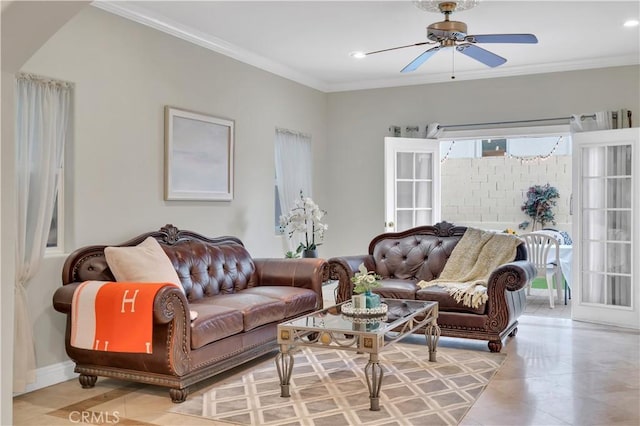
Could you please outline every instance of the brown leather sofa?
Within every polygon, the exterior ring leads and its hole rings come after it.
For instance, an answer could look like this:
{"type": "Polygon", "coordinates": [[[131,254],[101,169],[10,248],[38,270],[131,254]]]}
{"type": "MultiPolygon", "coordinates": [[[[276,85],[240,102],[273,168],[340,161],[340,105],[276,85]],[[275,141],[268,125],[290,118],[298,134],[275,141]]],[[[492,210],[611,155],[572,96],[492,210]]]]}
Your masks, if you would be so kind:
{"type": "Polygon", "coordinates": [[[444,222],[431,226],[424,226],[397,233],[387,233],[376,236],[370,243],[367,255],[337,257],[329,259],[331,279],[338,280],[335,300],[339,303],[351,299],[353,288],[350,278],[358,271],[358,266],[363,262],[369,271],[374,271],[382,277],[382,286],[372,290],[385,298],[426,300],[439,302],[438,322],[443,336],[488,340],[488,346],[491,352],[500,352],[503,339],[508,335],[513,337],[517,333],[518,319],[526,305],[525,286],[536,276],[536,270],[532,263],[528,262],[526,250],[522,244],[518,245],[514,261],[500,266],[491,273],[487,286],[488,300],[477,308],[472,308],[459,303],[442,287],[429,287],[422,289],[416,285],[421,280],[429,281],[438,277],[451,253],[467,228],[444,222]]]}
{"type": "Polygon", "coordinates": [[[83,388],[94,387],[98,376],[102,376],[169,387],[172,402],[183,402],[188,394],[188,386],[276,349],[276,332],[278,323],[313,311],[322,307],[322,283],[328,279],[328,263],[321,259],[252,259],[240,240],[234,237],[208,238],[193,232],[180,230],[169,224],[157,231],[140,235],[116,247],[136,246],[150,236],[157,240],[174,265],[185,292],[175,286],[163,287],[156,295],[154,301],[152,354],[105,352],[77,348],[70,345],[72,305],[73,293],[80,283],[88,280],[115,281],[104,256],[105,245],[95,245],[78,249],[67,258],[62,271],[63,286],[56,291],[53,297],[53,305],[57,311],[67,314],[66,343],[67,355],[76,362],[75,372],[80,373],[79,380],[83,388]],[[191,322],[190,311],[197,311],[197,318],[191,322]]]}

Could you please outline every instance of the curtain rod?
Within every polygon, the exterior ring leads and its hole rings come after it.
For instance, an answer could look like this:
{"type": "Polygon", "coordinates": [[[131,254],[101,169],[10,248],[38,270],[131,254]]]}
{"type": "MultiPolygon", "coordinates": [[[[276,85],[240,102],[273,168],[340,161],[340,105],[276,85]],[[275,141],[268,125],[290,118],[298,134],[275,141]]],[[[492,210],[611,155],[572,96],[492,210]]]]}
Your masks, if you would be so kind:
{"type": "Polygon", "coordinates": [[[70,82],[42,76],[36,74],[21,72],[15,75],[17,80],[32,81],[48,84],[61,87],[70,88],[74,88],[74,83],[70,82]]]}
{"type": "Polygon", "coordinates": [[[280,133],[285,133],[298,136],[305,137],[310,139],[312,135],[305,133],[288,129],[279,127],[276,127],[276,131],[280,133]]]}
{"type": "MultiPolygon", "coordinates": [[[[543,122],[550,121],[570,121],[574,119],[574,117],[556,117],[554,118],[535,119],[523,120],[504,121],[498,122],[494,122],[476,123],[470,124],[448,125],[438,125],[438,129],[452,128],[481,126],[490,125],[511,124],[524,123],[543,122]]],[[[582,121],[586,119],[595,119],[595,114],[582,114],[579,119],[582,121]]],[[[617,112],[613,112],[613,118],[617,118],[617,112]]],[[[631,116],[631,111],[628,111],[627,114],[630,120],[631,116]]]]}

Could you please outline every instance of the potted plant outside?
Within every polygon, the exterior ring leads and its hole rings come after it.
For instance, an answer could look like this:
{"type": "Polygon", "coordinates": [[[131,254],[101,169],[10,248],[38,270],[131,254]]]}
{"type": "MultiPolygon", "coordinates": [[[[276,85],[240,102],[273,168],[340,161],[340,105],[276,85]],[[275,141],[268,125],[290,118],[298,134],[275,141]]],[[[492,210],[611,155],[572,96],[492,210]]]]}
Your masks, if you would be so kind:
{"type": "MultiPolygon", "coordinates": [[[[546,185],[534,185],[529,188],[526,194],[526,199],[520,209],[528,216],[533,219],[532,230],[535,231],[536,225],[540,224],[540,228],[544,228],[545,224],[550,222],[555,225],[555,214],[552,209],[557,205],[556,199],[559,198],[559,191],[554,187],[547,183],[546,185]]],[[[518,225],[520,229],[526,229],[530,223],[527,220],[518,225]]]]}

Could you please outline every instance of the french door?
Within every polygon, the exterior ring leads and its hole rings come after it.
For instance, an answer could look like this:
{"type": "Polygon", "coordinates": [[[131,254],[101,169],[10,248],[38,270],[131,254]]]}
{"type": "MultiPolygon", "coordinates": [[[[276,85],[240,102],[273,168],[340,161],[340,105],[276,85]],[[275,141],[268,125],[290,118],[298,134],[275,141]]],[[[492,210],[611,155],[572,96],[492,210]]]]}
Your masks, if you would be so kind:
{"type": "Polygon", "coordinates": [[[572,319],[640,329],[640,262],[638,262],[640,237],[640,128],[626,129],[578,133],[573,136],[573,193],[576,206],[573,224],[574,243],[573,278],[575,296],[572,302],[572,319]]]}
{"type": "Polygon", "coordinates": [[[440,155],[439,150],[440,142],[432,139],[424,139],[385,137],[385,232],[396,232],[423,225],[432,225],[440,220],[440,204],[441,200],[440,185],[440,155]]]}

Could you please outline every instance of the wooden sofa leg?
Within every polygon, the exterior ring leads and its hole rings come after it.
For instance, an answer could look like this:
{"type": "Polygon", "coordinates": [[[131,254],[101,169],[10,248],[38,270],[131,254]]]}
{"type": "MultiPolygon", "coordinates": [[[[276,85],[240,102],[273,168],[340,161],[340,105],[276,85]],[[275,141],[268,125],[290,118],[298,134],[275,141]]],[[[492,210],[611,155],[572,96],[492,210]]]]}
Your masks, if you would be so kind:
{"type": "Polygon", "coordinates": [[[170,389],[169,392],[171,399],[173,403],[180,403],[184,402],[187,398],[188,394],[188,389],[186,388],[182,388],[184,389],[170,389]]]}
{"type": "Polygon", "coordinates": [[[501,350],[502,346],[502,342],[499,340],[495,341],[489,341],[488,343],[489,351],[499,353],[501,350]]]}
{"type": "Polygon", "coordinates": [[[83,389],[93,388],[94,387],[97,380],[97,376],[93,375],[80,374],[78,378],[81,385],[83,389]]]}

